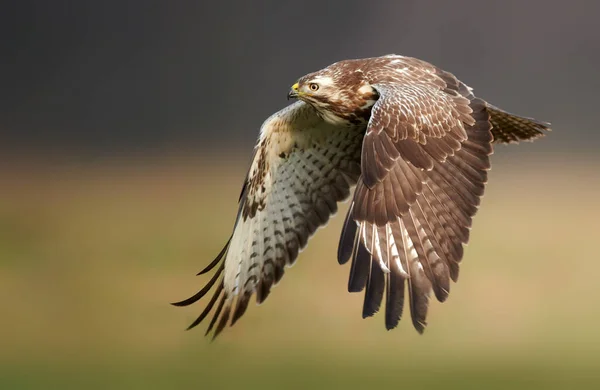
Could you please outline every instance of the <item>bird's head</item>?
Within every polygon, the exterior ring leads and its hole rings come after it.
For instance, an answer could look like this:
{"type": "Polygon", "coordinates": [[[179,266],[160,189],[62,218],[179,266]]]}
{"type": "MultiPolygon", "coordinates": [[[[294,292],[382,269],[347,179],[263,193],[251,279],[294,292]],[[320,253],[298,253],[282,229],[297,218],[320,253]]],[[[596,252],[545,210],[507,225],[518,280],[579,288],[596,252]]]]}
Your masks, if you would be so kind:
{"type": "Polygon", "coordinates": [[[288,98],[297,98],[313,106],[325,121],[336,124],[351,124],[362,123],[368,120],[371,108],[378,96],[376,92],[367,81],[363,71],[350,61],[344,61],[330,66],[319,71],[302,76],[291,88],[288,94],[288,98]]]}

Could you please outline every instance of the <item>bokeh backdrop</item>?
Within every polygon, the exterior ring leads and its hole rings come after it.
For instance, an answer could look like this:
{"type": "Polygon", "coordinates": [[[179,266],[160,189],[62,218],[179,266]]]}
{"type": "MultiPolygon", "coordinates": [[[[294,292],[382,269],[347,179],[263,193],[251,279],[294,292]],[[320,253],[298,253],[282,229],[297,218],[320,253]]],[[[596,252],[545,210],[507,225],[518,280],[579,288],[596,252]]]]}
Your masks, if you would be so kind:
{"type": "Polygon", "coordinates": [[[599,3],[591,1],[314,1],[40,1],[3,2],[0,21],[0,297],[0,389],[322,388],[406,387],[415,388],[592,388],[600,385],[600,312],[599,257],[597,253],[600,188],[600,134],[597,130],[600,50],[599,3]],[[298,77],[341,59],[383,55],[390,52],[422,58],[452,72],[475,89],[475,94],[509,111],[552,122],[554,131],[536,143],[497,147],[486,195],[475,221],[459,280],[445,304],[432,303],[428,330],[420,337],[405,320],[394,331],[385,331],[382,318],[360,319],[361,295],[346,293],[347,267],[338,266],[335,257],[341,216],[322,229],[261,307],[252,306],[242,320],[213,343],[203,338],[203,329],[184,332],[203,304],[180,310],[167,304],[193,294],[208,278],[192,276],[218,254],[232,227],[240,188],[262,120],[287,104],[285,94],[298,77]]]}

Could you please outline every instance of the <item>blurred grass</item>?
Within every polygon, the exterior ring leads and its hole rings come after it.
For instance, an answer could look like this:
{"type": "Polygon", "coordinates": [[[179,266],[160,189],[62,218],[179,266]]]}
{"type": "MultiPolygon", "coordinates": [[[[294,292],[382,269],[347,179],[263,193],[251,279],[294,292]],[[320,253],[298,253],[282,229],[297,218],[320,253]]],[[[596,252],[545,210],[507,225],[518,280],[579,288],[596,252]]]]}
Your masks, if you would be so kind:
{"type": "Polygon", "coordinates": [[[213,343],[203,338],[203,329],[183,331],[204,306],[178,310],[167,303],[192,295],[208,278],[192,276],[216,255],[230,233],[245,164],[215,167],[215,159],[118,160],[84,164],[4,163],[0,169],[0,313],[0,388],[148,389],[177,388],[358,388],[369,386],[524,388],[588,388],[600,386],[599,283],[600,264],[597,252],[600,188],[598,163],[562,157],[517,161],[498,155],[465,255],[460,277],[446,304],[432,303],[427,331],[420,337],[404,319],[396,330],[386,332],[380,315],[363,321],[360,316],[362,295],[346,293],[348,268],[337,265],[335,254],[342,219],[340,215],[317,234],[263,306],[252,305],[242,320],[213,343]]]}

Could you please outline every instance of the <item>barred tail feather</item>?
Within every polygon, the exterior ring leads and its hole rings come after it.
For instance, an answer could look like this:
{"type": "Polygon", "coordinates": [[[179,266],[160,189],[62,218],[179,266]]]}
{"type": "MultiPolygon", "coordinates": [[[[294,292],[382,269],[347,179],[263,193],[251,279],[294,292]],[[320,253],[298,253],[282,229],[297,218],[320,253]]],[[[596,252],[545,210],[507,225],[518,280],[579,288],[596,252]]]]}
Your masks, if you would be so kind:
{"type": "Polygon", "coordinates": [[[487,107],[491,117],[490,121],[492,125],[492,132],[495,143],[517,143],[521,141],[532,141],[545,135],[546,132],[551,131],[551,124],[531,118],[524,117],[509,113],[488,103],[487,107]]]}

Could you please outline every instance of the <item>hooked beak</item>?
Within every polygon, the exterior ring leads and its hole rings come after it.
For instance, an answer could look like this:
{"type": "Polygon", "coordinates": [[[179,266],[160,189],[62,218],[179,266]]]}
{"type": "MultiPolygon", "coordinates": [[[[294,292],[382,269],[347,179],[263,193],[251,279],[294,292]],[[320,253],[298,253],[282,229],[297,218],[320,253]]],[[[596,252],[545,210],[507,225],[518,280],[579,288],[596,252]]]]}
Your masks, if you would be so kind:
{"type": "Polygon", "coordinates": [[[299,94],[298,92],[299,84],[297,83],[295,83],[291,88],[289,92],[288,93],[287,98],[288,100],[291,98],[297,98],[299,94]]]}

